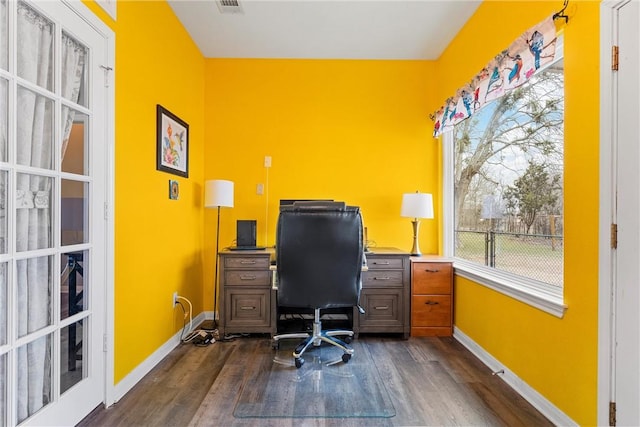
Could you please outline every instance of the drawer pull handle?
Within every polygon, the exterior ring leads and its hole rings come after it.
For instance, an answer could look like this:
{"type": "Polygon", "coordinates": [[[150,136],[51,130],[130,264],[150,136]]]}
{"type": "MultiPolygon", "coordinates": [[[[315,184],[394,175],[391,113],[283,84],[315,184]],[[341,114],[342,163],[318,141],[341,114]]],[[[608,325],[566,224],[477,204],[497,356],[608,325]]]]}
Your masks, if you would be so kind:
{"type": "Polygon", "coordinates": [[[440,271],[441,270],[435,269],[425,269],[426,272],[432,273],[436,273],[440,271]]]}
{"type": "Polygon", "coordinates": [[[255,310],[255,307],[253,306],[241,306],[240,309],[243,310],[255,310]]]}
{"type": "Polygon", "coordinates": [[[257,263],[256,262],[255,260],[242,260],[241,259],[240,264],[248,264],[252,265],[257,263]]]}
{"type": "Polygon", "coordinates": [[[373,261],[374,265],[388,265],[391,264],[387,261],[381,262],[377,261],[373,261]]]}
{"type": "Polygon", "coordinates": [[[436,301],[426,301],[425,304],[430,305],[437,305],[440,304],[436,301]]]}
{"type": "Polygon", "coordinates": [[[256,276],[254,275],[242,275],[240,276],[241,280],[255,280],[256,278],[256,276]]]}
{"type": "Polygon", "coordinates": [[[389,280],[392,278],[385,276],[381,277],[374,277],[374,280],[389,280]]]}
{"type": "Polygon", "coordinates": [[[386,310],[390,307],[386,306],[376,306],[375,309],[378,310],[386,310]]]}

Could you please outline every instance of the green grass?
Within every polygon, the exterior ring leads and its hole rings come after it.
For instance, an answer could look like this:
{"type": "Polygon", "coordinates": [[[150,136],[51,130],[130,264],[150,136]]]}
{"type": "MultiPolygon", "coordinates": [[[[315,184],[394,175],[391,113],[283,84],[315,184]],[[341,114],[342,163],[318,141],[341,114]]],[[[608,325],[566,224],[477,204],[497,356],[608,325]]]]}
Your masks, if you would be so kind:
{"type": "MultiPolygon", "coordinates": [[[[562,238],[555,238],[555,251],[551,245],[551,239],[537,236],[504,234],[495,233],[496,248],[495,253],[495,268],[557,285],[562,285],[563,263],[563,255],[562,238]]],[[[481,264],[485,264],[485,233],[475,232],[458,232],[454,256],[481,264]]]]}

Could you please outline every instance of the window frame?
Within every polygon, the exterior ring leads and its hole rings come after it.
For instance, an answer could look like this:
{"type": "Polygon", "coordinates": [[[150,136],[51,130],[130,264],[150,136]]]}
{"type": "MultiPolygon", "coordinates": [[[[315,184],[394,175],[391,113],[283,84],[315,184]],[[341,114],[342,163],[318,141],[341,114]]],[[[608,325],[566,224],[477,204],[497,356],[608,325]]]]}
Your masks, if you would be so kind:
{"type": "MultiPolygon", "coordinates": [[[[443,185],[442,189],[443,199],[443,254],[452,259],[456,275],[467,279],[524,303],[562,319],[568,307],[564,301],[564,286],[560,287],[505,271],[471,262],[461,258],[455,257],[454,250],[454,139],[454,131],[442,134],[443,185]]],[[[559,51],[558,60],[562,59],[562,38],[559,36],[559,51]]]]}

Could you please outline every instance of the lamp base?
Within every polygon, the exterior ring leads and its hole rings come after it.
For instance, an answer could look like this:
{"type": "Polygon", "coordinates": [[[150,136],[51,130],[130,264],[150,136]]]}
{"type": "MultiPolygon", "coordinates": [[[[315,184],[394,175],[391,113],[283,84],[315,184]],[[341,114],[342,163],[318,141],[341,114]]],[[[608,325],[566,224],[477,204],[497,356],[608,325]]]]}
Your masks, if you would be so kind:
{"type": "Polygon", "coordinates": [[[418,238],[418,234],[420,222],[417,218],[412,221],[413,231],[413,243],[411,251],[411,256],[420,256],[422,255],[419,247],[418,238]]]}

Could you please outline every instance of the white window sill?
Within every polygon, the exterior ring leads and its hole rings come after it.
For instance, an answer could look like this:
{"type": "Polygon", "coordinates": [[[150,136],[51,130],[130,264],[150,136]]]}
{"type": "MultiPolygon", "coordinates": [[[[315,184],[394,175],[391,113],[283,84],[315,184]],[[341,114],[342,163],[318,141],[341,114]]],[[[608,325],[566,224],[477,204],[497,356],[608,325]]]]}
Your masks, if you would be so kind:
{"type": "Polygon", "coordinates": [[[506,272],[483,266],[464,260],[456,258],[454,262],[455,274],[478,283],[503,294],[553,315],[559,318],[563,317],[564,313],[568,307],[564,304],[562,288],[531,279],[519,276],[506,272]]]}

